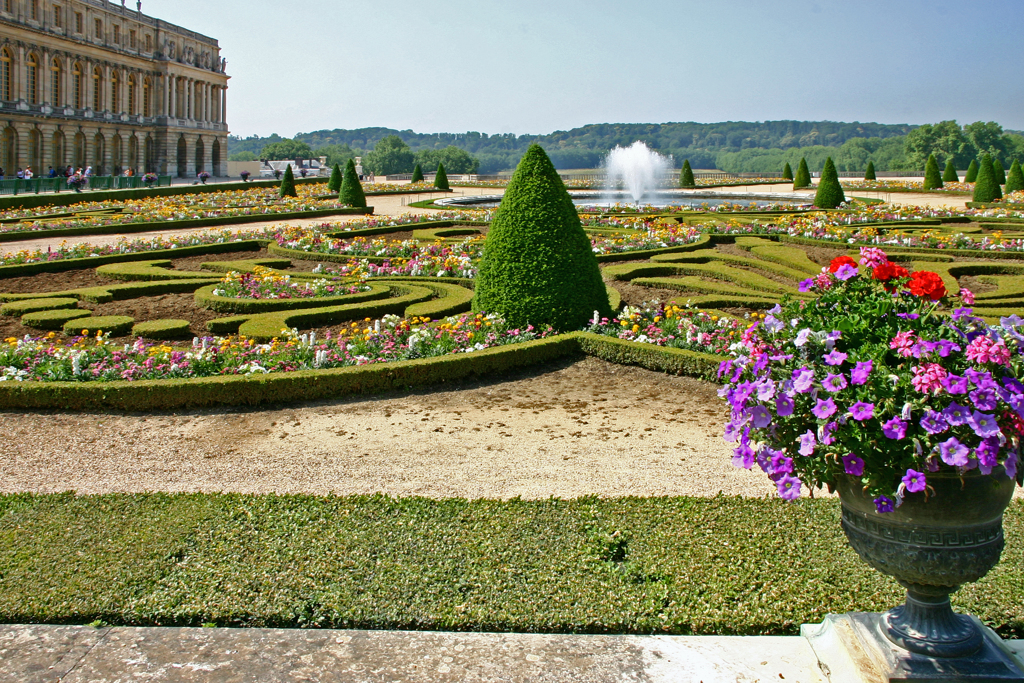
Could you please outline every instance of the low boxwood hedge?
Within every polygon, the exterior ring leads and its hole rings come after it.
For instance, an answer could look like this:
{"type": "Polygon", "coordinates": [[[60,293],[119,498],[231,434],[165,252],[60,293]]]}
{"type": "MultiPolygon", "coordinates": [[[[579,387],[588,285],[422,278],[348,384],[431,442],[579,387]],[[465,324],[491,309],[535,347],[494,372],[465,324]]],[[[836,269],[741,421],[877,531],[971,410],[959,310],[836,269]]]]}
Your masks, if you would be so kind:
{"type": "Polygon", "coordinates": [[[44,330],[62,330],[65,324],[72,320],[79,320],[93,315],[89,309],[69,309],[48,310],[25,314],[21,318],[21,324],[27,327],[44,330]]]}
{"type": "Polygon", "coordinates": [[[132,336],[155,340],[171,340],[191,337],[190,322],[186,320],[174,319],[160,319],[136,324],[132,329],[132,336]]]}
{"type": "Polygon", "coordinates": [[[378,300],[388,297],[391,291],[389,286],[371,283],[369,291],[337,296],[283,299],[239,299],[214,295],[214,291],[222,285],[214,284],[196,290],[194,295],[196,304],[201,307],[218,312],[253,315],[278,311],[320,308],[378,300]]]}
{"type": "Polygon", "coordinates": [[[83,335],[83,329],[85,335],[95,335],[101,332],[114,337],[124,336],[130,333],[135,323],[133,317],[123,316],[92,316],[87,319],[75,319],[64,324],[63,329],[64,334],[71,336],[83,335]]]}
{"type": "Polygon", "coordinates": [[[0,306],[0,315],[7,316],[22,316],[29,313],[61,309],[69,309],[78,307],[78,299],[69,297],[54,297],[50,298],[35,298],[19,300],[6,303],[0,306]]]}
{"type": "MultiPolygon", "coordinates": [[[[884,610],[903,601],[903,588],[859,559],[843,537],[838,500],[805,499],[794,505],[780,500],[731,497],[597,498],[522,500],[394,498],[380,495],[335,497],[222,494],[115,494],[77,497],[69,493],[0,495],[0,621],[11,623],[86,624],[97,620],[127,626],[315,627],[460,631],[706,635],[796,635],[801,624],[819,622],[829,613],[884,610]]],[[[1024,637],[1024,586],[1018,570],[1024,560],[1024,501],[1013,501],[1004,518],[1006,544],[1001,563],[984,578],[953,595],[954,608],[977,615],[1003,638],[1024,637]]]]}

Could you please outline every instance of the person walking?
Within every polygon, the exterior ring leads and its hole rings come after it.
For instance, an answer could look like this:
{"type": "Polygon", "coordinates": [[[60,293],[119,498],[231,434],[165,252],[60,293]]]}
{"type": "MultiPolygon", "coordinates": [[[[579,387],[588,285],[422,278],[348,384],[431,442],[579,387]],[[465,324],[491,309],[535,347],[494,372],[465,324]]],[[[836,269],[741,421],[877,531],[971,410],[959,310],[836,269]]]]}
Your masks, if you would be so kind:
{"type": "Polygon", "coordinates": [[[32,167],[26,167],[24,175],[25,180],[31,180],[34,176],[34,174],[31,168],[32,167]]]}

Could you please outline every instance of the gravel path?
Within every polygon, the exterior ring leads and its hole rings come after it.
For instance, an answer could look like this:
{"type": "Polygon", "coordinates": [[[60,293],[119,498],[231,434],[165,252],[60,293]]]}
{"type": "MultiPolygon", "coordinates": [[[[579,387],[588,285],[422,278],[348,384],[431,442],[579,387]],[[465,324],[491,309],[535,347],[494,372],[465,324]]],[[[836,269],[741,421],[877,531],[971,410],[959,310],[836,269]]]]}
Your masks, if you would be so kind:
{"type": "Polygon", "coordinates": [[[2,414],[5,438],[0,445],[0,492],[51,492],[73,490],[83,493],[163,491],[223,491],[252,493],[385,494],[477,498],[609,496],[712,495],[719,493],[764,496],[774,489],[763,474],[734,469],[721,430],[727,414],[713,384],[588,359],[512,375],[505,381],[471,381],[437,392],[394,394],[369,399],[336,401],[270,410],[210,410],[158,415],[2,414]]]}

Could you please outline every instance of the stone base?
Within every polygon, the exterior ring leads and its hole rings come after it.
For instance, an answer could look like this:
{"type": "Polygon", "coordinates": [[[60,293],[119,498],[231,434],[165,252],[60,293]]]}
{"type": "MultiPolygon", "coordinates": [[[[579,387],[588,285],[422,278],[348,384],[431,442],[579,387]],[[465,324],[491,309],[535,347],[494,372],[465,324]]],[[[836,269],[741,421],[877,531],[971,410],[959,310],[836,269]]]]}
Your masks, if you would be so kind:
{"type": "Polygon", "coordinates": [[[951,681],[967,681],[975,683],[1024,683],[1024,666],[996,634],[971,616],[984,635],[984,643],[981,650],[973,656],[953,659],[928,657],[912,653],[893,644],[885,636],[880,627],[881,615],[877,613],[851,613],[842,615],[828,615],[821,624],[806,624],[801,627],[801,635],[808,640],[818,659],[820,667],[831,683],[889,683],[903,681],[926,683],[947,683],[951,681]]]}

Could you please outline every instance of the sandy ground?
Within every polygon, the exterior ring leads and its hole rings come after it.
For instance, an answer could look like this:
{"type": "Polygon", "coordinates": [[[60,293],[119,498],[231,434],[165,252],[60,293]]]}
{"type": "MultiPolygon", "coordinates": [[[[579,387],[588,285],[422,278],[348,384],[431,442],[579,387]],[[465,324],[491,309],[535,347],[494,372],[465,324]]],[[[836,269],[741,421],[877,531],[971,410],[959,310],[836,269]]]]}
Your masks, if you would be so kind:
{"type": "Polygon", "coordinates": [[[406,496],[511,498],[575,497],[590,494],[606,496],[711,495],[719,493],[764,496],[775,489],[763,474],[733,468],[730,449],[720,436],[728,413],[713,384],[588,359],[521,372],[500,380],[469,381],[446,389],[260,410],[226,409],[151,415],[0,413],[4,436],[0,446],[0,492],[48,492],[76,490],[80,493],[163,491],[222,491],[256,493],[369,494],[379,492],[406,496]]]}

